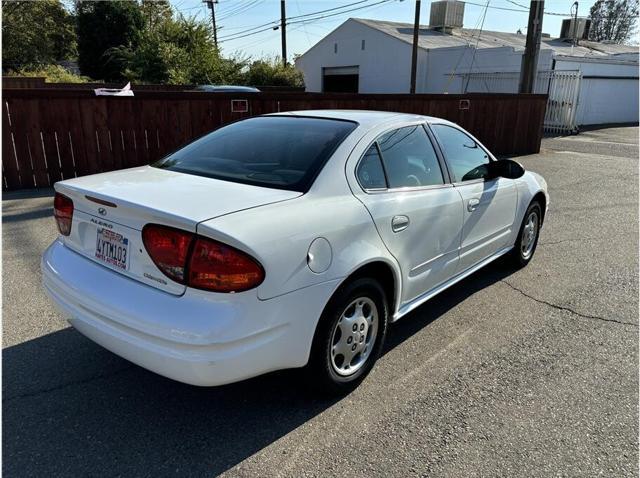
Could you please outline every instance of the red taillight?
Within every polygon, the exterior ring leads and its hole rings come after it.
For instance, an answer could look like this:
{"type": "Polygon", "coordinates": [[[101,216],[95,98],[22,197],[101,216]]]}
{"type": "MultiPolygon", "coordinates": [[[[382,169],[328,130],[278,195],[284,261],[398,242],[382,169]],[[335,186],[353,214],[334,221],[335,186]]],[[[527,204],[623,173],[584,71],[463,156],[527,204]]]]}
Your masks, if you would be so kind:
{"type": "Polygon", "coordinates": [[[257,287],[264,279],[264,270],[255,260],[245,253],[217,241],[197,236],[191,233],[165,226],[151,224],[144,227],[142,234],[144,244],[146,249],[156,266],[166,275],[174,281],[196,288],[219,292],[238,292],[257,287]]]}
{"type": "Polygon", "coordinates": [[[261,266],[248,255],[231,247],[213,240],[202,238],[197,238],[189,264],[189,276],[188,285],[197,288],[220,292],[237,292],[247,290],[257,286],[264,280],[264,272],[261,266]]]}
{"type": "Polygon", "coordinates": [[[143,228],[142,235],[143,242],[148,253],[155,264],[163,273],[176,282],[185,283],[185,269],[190,246],[193,239],[193,234],[169,227],[157,225],[148,225],[143,228]]]}
{"type": "Polygon", "coordinates": [[[63,194],[55,193],[54,200],[54,216],[60,233],[65,236],[69,236],[71,231],[72,220],[74,208],[72,200],[63,194]]]}

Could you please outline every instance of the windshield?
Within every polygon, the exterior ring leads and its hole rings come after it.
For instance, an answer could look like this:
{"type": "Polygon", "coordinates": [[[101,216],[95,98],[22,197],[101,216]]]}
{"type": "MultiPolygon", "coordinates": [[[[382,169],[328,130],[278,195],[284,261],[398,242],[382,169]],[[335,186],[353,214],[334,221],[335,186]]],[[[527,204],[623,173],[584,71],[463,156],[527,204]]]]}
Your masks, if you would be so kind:
{"type": "Polygon", "coordinates": [[[355,122],[319,118],[284,116],[263,116],[240,121],[223,127],[198,139],[154,164],[155,167],[191,174],[268,187],[306,192],[325,163],[339,145],[357,126],[355,122]]]}

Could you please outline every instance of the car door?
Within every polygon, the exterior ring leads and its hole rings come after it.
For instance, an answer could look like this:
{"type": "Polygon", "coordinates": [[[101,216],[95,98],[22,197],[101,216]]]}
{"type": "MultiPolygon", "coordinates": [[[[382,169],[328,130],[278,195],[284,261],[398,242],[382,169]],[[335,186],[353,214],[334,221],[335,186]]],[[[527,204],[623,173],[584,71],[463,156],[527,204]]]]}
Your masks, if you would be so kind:
{"type": "Polygon", "coordinates": [[[442,150],[456,190],[462,198],[464,215],[458,271],[462,272],[506,247],[512,232],[517,204],[517,190],[513,179],[500,178],[488,179],[486,164],[495,160],[475,139],[460,129],[448,124],[432,124],[431,127],[442,150]]]}
{"type": "Polygon", "coordinates": [[[414,124],[392,130],[381,135],[368,148],[356,167],[356,177],[362,189],[356,192],[356,196],[362,201],[369,211],[386,246],[399,263],[403,275],[402,302],[407,303],[450,278],[456,272],[463,214],[460,195],[451,184],[424,125],[414,124]]]}

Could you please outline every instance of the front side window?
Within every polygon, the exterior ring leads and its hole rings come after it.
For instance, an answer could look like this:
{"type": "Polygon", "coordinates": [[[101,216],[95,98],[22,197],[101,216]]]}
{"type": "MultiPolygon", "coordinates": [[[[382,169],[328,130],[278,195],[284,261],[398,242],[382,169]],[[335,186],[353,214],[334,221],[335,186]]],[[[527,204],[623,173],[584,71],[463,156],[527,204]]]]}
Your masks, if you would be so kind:
{"type": "Polygon", "coordinates": [[[455,180],[460,182],[478,179],[488,178],[488,170],[487,166],[490,161],[489,157],[482,147],[466,134],[459,130],[450,126],[441,124],[432,125],[432,129],[434,130],[455,180]]]}
{"type": "Polygon", "coordinates": [[[382,157],[390,188],[419,187],[444,184],[444,180],[434,148],[422,125],[413,125],[392,131],[381,136],[377,141],[382,157]]]}
{"type": "Polygon", "coordinates": [[[220,128],[200,138],[157,162],[152,166],[190,174],[267,187],[306,192],[326,162],[340,144],[358,126],[354,122],[317,118],[282,116],[265,116],[243,120],[220,128]]]}

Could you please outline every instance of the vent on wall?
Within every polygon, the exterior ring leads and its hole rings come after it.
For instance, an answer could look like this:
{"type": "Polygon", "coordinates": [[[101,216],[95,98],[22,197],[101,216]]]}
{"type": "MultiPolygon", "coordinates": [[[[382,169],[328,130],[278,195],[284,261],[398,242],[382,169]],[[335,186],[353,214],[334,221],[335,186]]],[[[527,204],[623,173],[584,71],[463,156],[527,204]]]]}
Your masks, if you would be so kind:
{"type": "Polygon", "coordinates": [[[465,3],[461,1],[451,0],[442,0],[431,3],[430,18],[429,24],[431,28],[442,30],[450,30],[453,28],[462,28],[463,24],[465,3]]]}

